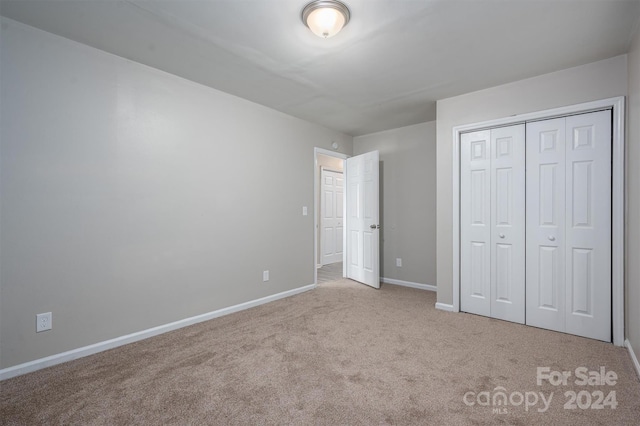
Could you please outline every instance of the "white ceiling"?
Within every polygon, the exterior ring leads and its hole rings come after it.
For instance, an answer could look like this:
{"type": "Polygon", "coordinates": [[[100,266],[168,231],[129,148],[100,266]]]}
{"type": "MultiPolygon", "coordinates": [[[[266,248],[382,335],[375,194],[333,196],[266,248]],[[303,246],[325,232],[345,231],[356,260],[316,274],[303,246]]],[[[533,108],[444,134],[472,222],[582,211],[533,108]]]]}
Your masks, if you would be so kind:
{"type": "Polygon", "coordinates": [[[7,17],[150,66],[154,67],[354,136],[435,119],[435,101],[452,96],[603,59],[626,53],[631,36],[640,16],[640,0],[344,0],[352,14],[351,22],[336,36],[327,40],[316,37],[300,21],[300,12],[308,0],[0,0],[0,13],[7,17]]]}

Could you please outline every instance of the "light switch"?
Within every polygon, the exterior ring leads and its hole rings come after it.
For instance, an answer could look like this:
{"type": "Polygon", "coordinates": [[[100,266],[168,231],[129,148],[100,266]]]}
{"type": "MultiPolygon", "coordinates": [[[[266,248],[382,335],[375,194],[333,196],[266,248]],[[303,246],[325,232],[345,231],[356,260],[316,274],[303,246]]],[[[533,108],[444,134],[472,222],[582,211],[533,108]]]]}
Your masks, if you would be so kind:
{"type": "Polygon", "coordinates": [[[308,211],[307,206],[303,206],[302,211],[303,216],[307,216],[308,215],[308,211]]]}

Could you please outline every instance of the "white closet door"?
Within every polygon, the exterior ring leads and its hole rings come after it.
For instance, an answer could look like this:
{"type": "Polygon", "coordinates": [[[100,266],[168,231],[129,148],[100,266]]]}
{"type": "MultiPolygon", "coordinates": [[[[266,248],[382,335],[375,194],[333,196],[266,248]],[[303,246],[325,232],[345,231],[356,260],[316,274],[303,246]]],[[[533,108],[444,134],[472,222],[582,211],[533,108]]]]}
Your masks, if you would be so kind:
{"type": "Polygon", "coordinates": [[[564,252],[565,200],[565,118],[526,123],[526,162],[527,166],[526,185],[527,202],[526,249],[526,324],[558,331],[565,331],[565,256],[564,252]]]}
{"type": "Polygon", "coordinates": [[[611,110],[566,117],[566,219],[565,223],[566,235],[566,332],[586,337],[607,341],[611,341],[611,110]]]}
{"type": "Polygon", "coordinates": [[[461,275],[461,309],[466,312],[487,316],[491,315],[491,269],[490,265],[491,247],[491,185],[490,181],[491,167],[491,155],[490,130],[461,135],[461,200],[460,207],[461,229],[460,267],[461,275]]]}
{"type": "Polygon", "coordinates": [[[521,323],[525,322],[525,154],[525,124],[514,126],[492,129],[491,136],[491,236],[491,317],[521,323]]]}
{"type": "Polygon", "coordinates": [[[526,324],[611,342],[611,111],[597,112],[527,124],[527,243],[526,324]]]}

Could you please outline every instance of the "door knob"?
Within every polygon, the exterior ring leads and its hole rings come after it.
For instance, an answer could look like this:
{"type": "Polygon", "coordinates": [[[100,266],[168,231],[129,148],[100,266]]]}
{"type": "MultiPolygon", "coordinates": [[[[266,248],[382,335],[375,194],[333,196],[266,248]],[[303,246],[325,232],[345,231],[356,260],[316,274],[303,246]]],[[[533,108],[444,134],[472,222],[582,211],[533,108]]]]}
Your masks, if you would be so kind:
{"type": "Polygon", "coordinates": [[[548,239],[551,241],[555,241],[556,238],[554,236],[550,235],[549,237],[548,235],[548,239]]]}
{"type": "Polygon", "coordinates": [[[369,228],[374,229],[380,229],[380,225],[373,224],[369,226],[371,227],[369,228]]]}
{"type": "Polygon", "coordinates": [[[499,236],[501,239],[505,238],[505,235],[501,233],[500,232],[499,236]]]}

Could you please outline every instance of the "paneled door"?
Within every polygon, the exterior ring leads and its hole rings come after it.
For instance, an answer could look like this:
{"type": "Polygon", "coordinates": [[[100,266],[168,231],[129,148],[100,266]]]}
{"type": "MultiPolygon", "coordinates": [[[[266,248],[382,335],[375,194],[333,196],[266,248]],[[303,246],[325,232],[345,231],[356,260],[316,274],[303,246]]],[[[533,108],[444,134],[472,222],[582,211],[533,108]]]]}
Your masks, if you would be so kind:
{"type": "Polygon", "coordinates": [[[527,204],[527,229],[526,234],[527,242],[526,263],[527,267],[526,310],[526,321],[528,325],[559,331],[565,331],[565,273],[565,193],[566,187],[565,178],[566,174],[565,169],[565,118],[556,119],[527,123],[527,174],[526,178],[527,204]]]}
{"type": "Polygon", "coordinates": [[[527,300],[526,323],[531,325],[611,342],[611,111],[608,110],[527,124],[527,300]]]}
{"type": "Polygon", "coordinates": [[[379,151],[374,151],[346,159],[347,217],[347,230],[346,234],[347,246],[347,277],[376,288],[380,288],[379,254],[379,151]]]}
{"type": "Polygon", "coordinates": [[[339,262],[343,261],[343,206],[344,184],[343,173],[322,169],[321,172],[321,216],[320,220],[321,234],[321,260],[323,265],[339,262]]]}
{"type": "Polygon", "coordinates": [[[491,153],[490,130],[471,133],[461,135],[461,187],[460,216],[461,230],[460,259],[461,311],[487,316],[491,316],[491,204],[491,184],[490,180],[491,168],[491,153]]]}
{"type": "Polygon", "coordinates": [[[461,270],[461,310],[468,312],[521,323],[525,320],[525,156],[524,124],[464,134],[461,137],[461,238],[460,260],[461,270]]]}
{"type": "Polygon", "coordinates": [[[519,323],[525,323],[525,194],[523,189],[525,185],[525,125],[520,125],[491,129],[491,233],[492,237],[491,252],[491,317],[519,323]]]}

